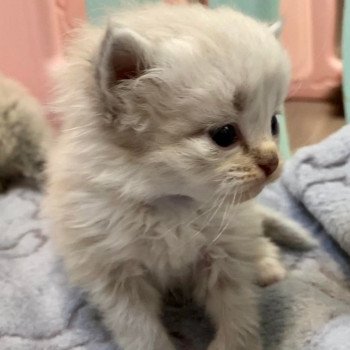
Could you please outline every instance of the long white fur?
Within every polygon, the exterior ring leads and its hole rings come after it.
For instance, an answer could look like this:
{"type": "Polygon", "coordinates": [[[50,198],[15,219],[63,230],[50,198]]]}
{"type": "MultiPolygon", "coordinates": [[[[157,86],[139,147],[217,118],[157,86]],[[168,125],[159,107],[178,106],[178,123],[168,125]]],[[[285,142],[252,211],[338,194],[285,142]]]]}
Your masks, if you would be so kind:
{"type": "Polygon", "coordinates": [[[266,26],[227,8],[212,10],[199,6],[182,6],[150,5],[118,12],[106,27],[83,29],[68,53],[66,64],[57,73],[57,108],[64,118],[63,130],[48,166],[49,185],[45,208],[52,221],[54,237],[73,281],[88,291],[91,301],[102,311],[106,325],[124,350],[170,350],[175,348],[160,320],[162,294],[171,288],[181,286],[204,306],[218,328],[209,350],[261,350],[255,284],[259,270],[263,268],[261,284],[266,284],[283,277],[285,272],[278,262],[278,250],[263,235],[264,214],[251,201],[269,180],[256,162],[278,152],[270,130],[271,118],[282,103],[287,91],[289,68],[284,52],[266,26]],[[235,122],[240,128],[244,142],[230,149],[220,149],[208,136],[208,129],[235,122]],[[141,71],[134,79],[115,82],[109,64],[110,55],[126,54],[138,61],[141,71]],[[243,110],[237,111],[235,99],[243,94],[243,110]],[[271,276],[271,263],[275,269],[271,276]]]}

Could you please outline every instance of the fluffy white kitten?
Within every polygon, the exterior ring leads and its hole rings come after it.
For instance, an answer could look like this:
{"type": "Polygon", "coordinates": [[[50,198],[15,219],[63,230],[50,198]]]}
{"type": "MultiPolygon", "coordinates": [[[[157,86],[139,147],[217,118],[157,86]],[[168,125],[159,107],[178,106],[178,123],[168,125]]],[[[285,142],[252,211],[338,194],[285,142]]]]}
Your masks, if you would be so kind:
{"type": "Polygon", "coordinates": [[[304,232],[298,227],[249,201],[259,193],[267,182],[279,174],[279,161],[276,143],[278,124],[274,115],[279,111],[287,92],[289,69],[285,54],[268,27],[227,8],[211,10],[201,6],[180,6],[152,5],[118,12],[106,28],[84,28],[68,54],[67,64],[58,71],[58,107],[64,118],[63,130],[48,168],[49,184],[46,206],[53,223],[54,235],[73,281],[88,291],[91,300],[102,312],[105,323],[124,350],[170,350],[174,347],[160,319],[162,294],[170,289],[181,287],[203,306],[218,328],[209,350],[261,350],[254,283],[259,270],[260,283],[266,284],[283,277],[285,271],[278,263],[277,249],[263,234],[278,236],[278,230],[304,238],[304,232]]]}

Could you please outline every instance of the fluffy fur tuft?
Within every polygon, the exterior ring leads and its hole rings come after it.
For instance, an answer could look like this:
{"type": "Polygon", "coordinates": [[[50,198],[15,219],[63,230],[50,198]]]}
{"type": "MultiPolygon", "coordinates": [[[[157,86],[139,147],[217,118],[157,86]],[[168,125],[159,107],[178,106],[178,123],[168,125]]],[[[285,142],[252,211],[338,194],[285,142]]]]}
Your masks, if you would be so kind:
{"type": "Polygon", "coordinates": [[[250,201],[279,173],[276,139],[271,131],[271,117],[279,111],[287,92],[289,69],[285,54],[268,27],[227,8],[211,10],[201,6],[181,6],[151,5],[118,12],[104,28],[84,28],[68,53],[67,62],[58,70],[57,109],[64,117],[63,130],[48,167],[49,183],[46,207],[53,225],[54,236],[73,281],[87,290],[91,300],[103,312],[105,323],[124,350],[170,350],[174,347],[160,320],[162,294],[180,286],[205,308],[217,326],[217,334],[209,349],[260,350],[259,327],[254,286],[257,278],[261,284],[268,284],[283,277],[285,272],[278,262],[278,249],[263,235],[265,214],[250,201]],[[212,131],[226,125],[234,126],[238,141],[228,148],[219,147],[210,136],[212,131]],[[263,273],[271,270],[271,264],[278,267],[272,275],[263,273]]]}
{"type": "Polygon", "coordinates": [[[46,152],[48,141],[48,137],[50,130],[39,103],[18,83],[0,75],[0,191],[6,189],[10,182],[19,178],[25,178],[33,182],[37,185],[41,185],[42,181],[42,172],[44,164],[46,160],[46,152]]]}

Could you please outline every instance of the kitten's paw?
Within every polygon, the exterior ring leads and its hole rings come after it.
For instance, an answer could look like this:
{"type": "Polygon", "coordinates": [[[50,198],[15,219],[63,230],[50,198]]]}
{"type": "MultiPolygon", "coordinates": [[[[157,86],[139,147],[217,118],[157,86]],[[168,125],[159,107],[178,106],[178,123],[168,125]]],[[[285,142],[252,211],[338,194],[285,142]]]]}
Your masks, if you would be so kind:
{"type": "Polygon", "coordinates": [[[273,258],[268,257],[261,259],[258,263],[258,274],[257,281],[259,285],[265,287],[278,282],[284,279],[286,275],[287,271],[278,260],[273,258]]]}

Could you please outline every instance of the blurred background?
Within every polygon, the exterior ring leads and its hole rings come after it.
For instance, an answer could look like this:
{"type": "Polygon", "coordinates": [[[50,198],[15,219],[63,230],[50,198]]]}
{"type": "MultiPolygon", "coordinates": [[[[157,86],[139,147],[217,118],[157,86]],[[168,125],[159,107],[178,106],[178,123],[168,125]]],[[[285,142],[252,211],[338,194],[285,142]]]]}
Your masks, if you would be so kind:
{"type": "MultiPolygon", "coordinates": [[[[265,22],[274,23],[280,21],[282,28],[280,39],[289,54],[292,64],[292,81],[285,109],[285,117],[282,117],[282,134],[281,147],[285,157],[302,146],[311,144],[319,141],[345,124],[350,118],[349,96],[350,72],[350,0],[210,0],[201,2],[211,7],[224,5],[232,6],[247,14],[265,22]]],[[[49,67],[62,58],[65,41],[69,38],[72,29],[84,21],[97,22],[123,1],[115,0],[0,0],[0,73],[21,82],[45,107],[50,99],[51,84],[48,74],[49,67]]],[[[168,3],[184,3],[186,0],[169,0],[168,3]]],[[[55,122],[53,115],[47,116],[55,122]]]]}

